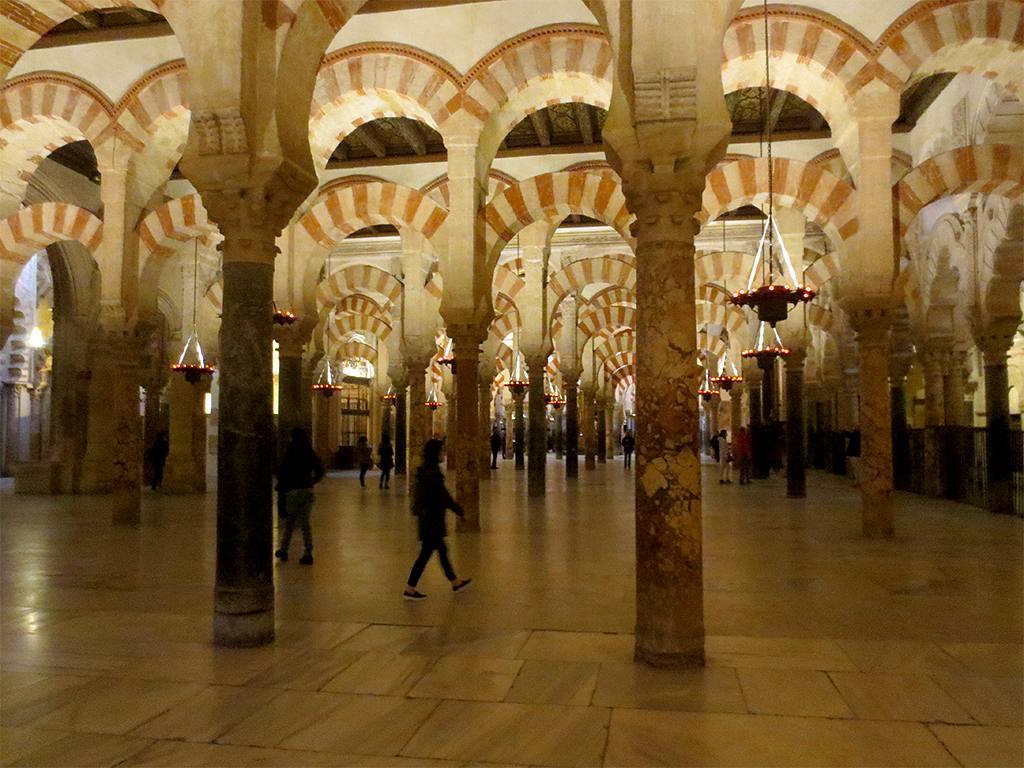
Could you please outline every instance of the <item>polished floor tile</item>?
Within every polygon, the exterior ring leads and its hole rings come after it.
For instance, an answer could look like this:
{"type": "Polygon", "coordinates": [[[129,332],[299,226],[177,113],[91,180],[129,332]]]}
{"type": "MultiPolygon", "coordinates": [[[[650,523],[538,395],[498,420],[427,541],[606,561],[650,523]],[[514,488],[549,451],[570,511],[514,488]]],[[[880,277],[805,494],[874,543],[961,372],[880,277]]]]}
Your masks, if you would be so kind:
{"type": "Polygon", "coordinates": [[[760,717],[749,715],[644,711],[623,709],[613,711],[605,766],[786,766],[836,766],[894,768],[898,766],[956,766],[957,762],[922,724],[871,722],[814,718],[760,717]]]}
{"type": "Polygon", "coordinates": [[[1008,727],[967,725],[968,726],[935,724],[930,727],[939,739],[961,764],[967,768],[1005,768],[1024,765],[1024,729],[1008,727]]]}
{"type": "Polygon", "coordinates": [[[458,572],[474,577],[473,589],[455,596],[434,562],[421,581],[429,601],[403,602],[400,591],[419,546],[401,482],[388,493],[361,492],[353,475],[332,475],[317,490],[315,565],[275,564],[277,642],[255,649],[215,649],[210,643],[215,554],[215,496],[174,497],[146,492],[140,527],[111,527],[103,497],[0,497],[0,762],[37,765],[326,766],[856,765],[1021,764],[1015,748],[1023,721],[1024,521],[985,514],[950,502],[896,494],[898,537],[880,542],[861,537],[857,490],[842,479],[811,472],[806,501],[788,500],[782,478],[759,482],[752,489],[706,484],[703,508],[706,668],[659,671],[633,662],[634,526],[631,475],[613,462],[568,483],[553,461],[545,498],[527,498],[525,473],[499,469],[482,483],[483,532],[448,537],[458,572]]]}

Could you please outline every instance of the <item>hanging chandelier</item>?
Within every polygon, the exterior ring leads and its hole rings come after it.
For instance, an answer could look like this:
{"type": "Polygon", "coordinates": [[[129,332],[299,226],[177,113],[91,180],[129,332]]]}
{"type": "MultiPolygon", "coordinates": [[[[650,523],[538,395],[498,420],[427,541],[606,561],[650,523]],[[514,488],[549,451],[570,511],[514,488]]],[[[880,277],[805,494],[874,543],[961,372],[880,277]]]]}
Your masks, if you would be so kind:
{"type": "Polygon", "coordinates": [[[523,358],[520,352],[516,350],[514,357],[510,380],[506,385],[511,392],[515,395],[521,395],[525,393],[529,386],[529,379],[525,369],[523,358]]]}
{"type": "Polygon", "coordinates": [[[342,389],[342,385],[335,377],[333,364],[325,358],[319,376],[312,386],[313,391],[318,392],[326,398],[330,398],[335,392],[342,389]]]}
{"type": "Polygon", "coordinates": [[[454,373],[455,357],[452,338],[448,338],[442,353],[438,356],[437,361],[440,365],[450,366],[454,373]]]}
{"type": "Polygon", "coordinates": [[[275,300],[273,303],[273,312],[272,319],[274,324],[283,326],[287,326],[292,324],[296,321],[297,317],[294,313],[289,310],[281,310],[275,300]]]}
{"type": "Polygon", "coordinates": [[[759,321],[769,323],[773,328],[777,322],[786,318],[792,304],[812,301],[816,292],[800,283],[774,218],[774,174],[772,155],[772,130],[767,102],[770,91],[770,48],[767,0],[764,1],[765,67],[765,87],[760,103],[768,162],[768,213],[745,289],[733,293],[729,301],[738,307],[749,307],[755,310],[759,321]],[[777,238],[781,257],[776,259],[775,248],[777,238]]]}
{"type": "Polygon", "coordinates": [[[424,403],[424,405],[432,411],[435,411],[444,404],[440,400],[435,387],[432,386],[424,403]]]}
{"type": "Polygon", "coordinates": [[[389,385],[387,391],[381,395],[381,399],[385,404],[390,405],[397,401],[398,393],[394,390],[393,386],[389,385]]]}
{"type": "Polygon", "coordinates": [[[766,368],[775,358],[788,356],[792,351],[783,345],[777,330],[766,322],[762,321],[759,326],[755,347],[744,350],[740,355],[744,358],[757,360],[759,367],[766,368]]]}
{"type": "Polygon", "coordinates": [[[214,366],[206,361],[199,338],[197,318],[198,298],[198,239],[196,239],[194,248],[193,281],[192,330],[185,343],[176,363],[171,366],[172,370],[183,374],[186,381],[192,384],[198,383],[205,377],[212,377],[215,371],[214,366]]]}
{"type": "Polygon", "coordinates": [[[735,384],[742,382],[743,379],[735,365],[728,357],[728,350],[719,359],[717,375],[710,377],[710,382],[723,391],[730,391],[735,384]]]}
{"type": "Polygon", "coordinates": [[[546,405],[550,405],[557,410],[561,408],[565,403],[565,399],[561,394],[556,385],[552,382],[548,376],[545,376],[545,393],[544,400],[546,405]]]}
{"type": "MultiPolygon", "coordinates": [[[[710,377],[710,371],[704,363],[704,375],[702,385],[698,388],[697,393],[706,403],[715,397],[720,395],[720,391],[713,383],[710,377]]],[[[707,352],[703,352],[703,356],[706,363],[707,358],[707,352]]]]}

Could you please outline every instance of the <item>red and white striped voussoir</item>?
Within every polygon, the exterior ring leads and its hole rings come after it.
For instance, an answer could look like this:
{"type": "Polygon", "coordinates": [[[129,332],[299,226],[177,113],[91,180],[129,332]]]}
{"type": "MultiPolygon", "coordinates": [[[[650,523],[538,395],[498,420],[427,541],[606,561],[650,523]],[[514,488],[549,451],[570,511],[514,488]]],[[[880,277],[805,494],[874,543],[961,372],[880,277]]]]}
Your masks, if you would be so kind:
{"type": "Polygon", "coordinates": [[[580,259],[568,264],[551,277],[548,286],[548,307],[554,307],[570,292],[579,291],[587,286],[595,284],[606,284],[633,290],[636,284],[636,270],[633,262],[609,255],[580,259]]]}
{"type": "Polygon", "coordinates": [[[614,305],[613,306],[597,308],[592,310],[585,309],[581,311],[578,320],[578,328],[584,339],[588,339],[603,329],[613,330],[624,327],[635,328],[637,311],[633,306],[614,305]]]}
{"type": "Polygon", "coordinates": [[[150,253],[164,255],[172,254],[181,243],[196,237],[204,237],[211,233],[219,231],[215,223],[209,220],[206,210],[198,193],[194,193],[170,200],[147,214],[139,224],[137,229],[140,242],[150,253]]]}
{"type": "Polygon", "coordinates": [[[402,285],[392,274],[378,267],[367,265],[353,265],[334,272],[317,286],[316,299],[318,308],[332,307],[350,294],[370,291],[382,295],[392,302],[397,301],[401,294],[402,285]]]}
{"type": "Polygon", "coordinates": [[[11,261],[24,262],[37,251],[53,243],[66,240],[78,241],[93,253],[102,240],[102,221],[86,209],[65,202],[46,202],[35,204],[21,209],[0,223],[0,258],[11,261]]]}

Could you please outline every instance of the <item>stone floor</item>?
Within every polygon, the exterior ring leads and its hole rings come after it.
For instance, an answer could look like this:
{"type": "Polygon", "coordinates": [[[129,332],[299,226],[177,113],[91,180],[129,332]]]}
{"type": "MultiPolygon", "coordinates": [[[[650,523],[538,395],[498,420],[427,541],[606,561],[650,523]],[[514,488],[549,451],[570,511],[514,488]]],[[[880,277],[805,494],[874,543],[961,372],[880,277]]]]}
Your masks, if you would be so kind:
{"type": "Polygon", "coordinates": [[[549,496],[527,503],[524,474],[506,465],[484,483],[483,534],[450,537],[456,567],[476,580],[470,591],[453,596],[434,562],[421,585],[432,597],[419,605],[401,601],[399,593],[418,546],[401,489],[361,491],[354,476],[333,476],[322,484],[314,517],[317,562],[309,569],[293,561],[278,566],[278,641],[273,647],[236,651],[214,649],[209,643],[214,557],[213,497],[144,496],[144,525],[135,530],[110,527],[103,497],[34,498],[0,494],[3,635],[0,650],[0,761],[5,765],[85,766],[406,765],[1018,766],[1022,765],[1022,521],[912,495],[898,497],[898,537],[890,542],[861,539],[855,491],[841,479],[812,472],[806,502],[787,501],[782,479],[724,487],[705,469],[705,576],[708,667],[696,671],[655,671],[631,663],[633,606],[632,476],[616,461],[567,484],[553,461],[549,496]]]}

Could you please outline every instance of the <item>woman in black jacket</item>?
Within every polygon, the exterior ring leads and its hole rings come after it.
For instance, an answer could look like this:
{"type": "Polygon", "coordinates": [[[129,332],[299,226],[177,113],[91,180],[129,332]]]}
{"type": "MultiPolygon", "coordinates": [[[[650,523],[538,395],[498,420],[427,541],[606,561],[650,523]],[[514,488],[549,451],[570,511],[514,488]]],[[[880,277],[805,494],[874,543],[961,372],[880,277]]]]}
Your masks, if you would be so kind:
{"type": "Polygon", "coordinates": [[[312,446],[308,435],[304,429],[294,428],[291,434],[291,440],[282,459],[278,472],[277,490],[284,495],[284,525],[280,545],[274,556],[283,561],[287,561],[290,541],[296,522],[301,526],[304,544],[304,553],[299,562],[304,565],[311,565],[313,561],[312,551],[313,547],[310,517],[315,499],[313,488],[324,476],[324,469],[312,446]]]}
{"type": "Polygon", "coordinates": [[[444,477],[439,466],[443,445],[440,440],[431,439],[424,445],[424,461],[417,471],[414,493],[413,512],[417,516],[421,551],[411,570],[404,594],[406,600],[423,600],[428,596],[415,588],[432,553],[436,550],[443,570],[451,584],[454,592],[459,592],[471,583],[471,579],[458,579],[448,557],[447,548],[444,540],[447,533],[445,516],[446,510],[450,509],[460,517],[464,516],[462,509],[452,497],[444,484],[444,477]]]}

